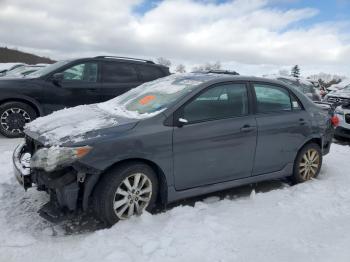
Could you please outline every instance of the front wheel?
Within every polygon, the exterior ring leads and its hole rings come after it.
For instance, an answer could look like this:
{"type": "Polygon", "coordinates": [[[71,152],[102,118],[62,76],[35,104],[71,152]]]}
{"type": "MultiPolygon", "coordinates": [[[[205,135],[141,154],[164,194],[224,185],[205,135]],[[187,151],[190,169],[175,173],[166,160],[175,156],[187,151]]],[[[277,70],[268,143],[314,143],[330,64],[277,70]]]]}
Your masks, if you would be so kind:
{"type": "Polygon", "coordinates": [[[313,143],[309,143],[303,147],[300,151],[297,156],[294,164],[294,168],[292,178],[295,183],[299,183],[304,182],[317,177],[320,171],[322,164],[322,153],[319,145],[313,143]]]}
{"type": "Polygon", "coordinates": [[[94,209],[97,216],[109,226],[110,226],[121,220],[127,219],[135,215],[140,215],[144,210],[151,211],[154,207],[156,202],[158,190],[158,183],[156,175],[152,168],[142,163],[134,163],[120,166],[111,170],[103,176],[96,187],[93,198],[94,202],[94,209]]]}
{"type": "Polygon", "coordinates": [[[34,109],[30,106],[24,103],[18,102],[8,102],[0,105],[0,133],[6,137],[12,138],[23,137],[23,129],[25,125],[30,122],[36,118],[36,113],[34,109]]]}

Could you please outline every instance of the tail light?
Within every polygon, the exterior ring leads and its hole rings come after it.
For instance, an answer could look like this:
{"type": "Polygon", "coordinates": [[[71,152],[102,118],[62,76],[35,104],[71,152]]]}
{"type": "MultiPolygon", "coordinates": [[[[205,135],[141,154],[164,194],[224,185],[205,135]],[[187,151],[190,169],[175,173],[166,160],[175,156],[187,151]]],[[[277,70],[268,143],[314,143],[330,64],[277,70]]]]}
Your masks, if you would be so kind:
{"type": "Polygon", "coordinates": [[[331,122],[334,127],[337,127],[338,126],[340,121],[338,117],[339,116],[334,115],[331,119],[331,122]]]}

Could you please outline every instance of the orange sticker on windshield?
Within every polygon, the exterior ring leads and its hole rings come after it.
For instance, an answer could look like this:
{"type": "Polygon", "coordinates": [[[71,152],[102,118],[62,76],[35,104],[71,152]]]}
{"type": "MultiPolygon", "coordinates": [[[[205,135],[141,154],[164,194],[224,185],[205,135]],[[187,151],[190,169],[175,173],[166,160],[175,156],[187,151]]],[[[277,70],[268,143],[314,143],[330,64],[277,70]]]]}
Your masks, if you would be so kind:
{"type": "Polygon", "coordinates": [[[139,100],[139,102],[141,105],[145,105],[147,104],[156,98],[154,95],[148,95],[144,97],[139,100]]]}

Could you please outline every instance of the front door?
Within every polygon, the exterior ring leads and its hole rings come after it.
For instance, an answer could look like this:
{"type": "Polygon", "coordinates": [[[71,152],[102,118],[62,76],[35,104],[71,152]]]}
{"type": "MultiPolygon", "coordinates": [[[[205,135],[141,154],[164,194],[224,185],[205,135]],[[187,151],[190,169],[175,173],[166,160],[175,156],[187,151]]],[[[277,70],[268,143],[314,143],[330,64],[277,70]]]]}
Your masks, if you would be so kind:
{"type": "Polygon", "coordinates": [[[229,83],[212,86],[198,95],[181,109],[179,114],[174,114],[184,119],[189,122],[181,127],[174,127],[173,138],[174,169],[175,185],[177,190],[181,190],[199,186],[222,182],[251,176],[256,143],[256,121],[254,117],[249,115],[248,104],[248,93],[245,83],[229,83]]]}

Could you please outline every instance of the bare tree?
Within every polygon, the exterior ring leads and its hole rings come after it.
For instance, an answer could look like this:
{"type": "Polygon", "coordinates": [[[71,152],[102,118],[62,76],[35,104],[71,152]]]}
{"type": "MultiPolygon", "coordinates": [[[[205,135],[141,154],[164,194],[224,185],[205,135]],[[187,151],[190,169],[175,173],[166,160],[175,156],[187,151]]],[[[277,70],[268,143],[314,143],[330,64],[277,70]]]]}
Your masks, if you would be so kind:
{"type": "Polygon", "coordinates": [[[282,70],[279,70],[279,75],[284,76],[289,76],[289,74],[288,70],[284,69],[280,69],[282,70]]]}
{"type": "Polygon", "coordinates": [[[178,64],[175,69],[175,72],[181,73],[185,73],[186,71],[186,69],[184,65],[182,64],[178,64]]]}
{"type": "Polygon", "coordinates": [[[156,58],[158,59],[156,60],[158,64],[168,67],[170,67],[172,63],[171,62],[169,59],[162,57],[158,57],[160,58],[156,58]]]}
{"type": "Polygon", "coordinates": [[[221,69],[221,65],[220,61],[216,61],[218,62],[212,63],[208,62],[202,65],[197,66],[192,68],[192,71],[206,71],[215,70],[219,70],[221,69]]]}

